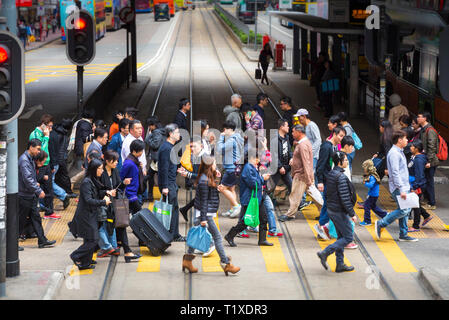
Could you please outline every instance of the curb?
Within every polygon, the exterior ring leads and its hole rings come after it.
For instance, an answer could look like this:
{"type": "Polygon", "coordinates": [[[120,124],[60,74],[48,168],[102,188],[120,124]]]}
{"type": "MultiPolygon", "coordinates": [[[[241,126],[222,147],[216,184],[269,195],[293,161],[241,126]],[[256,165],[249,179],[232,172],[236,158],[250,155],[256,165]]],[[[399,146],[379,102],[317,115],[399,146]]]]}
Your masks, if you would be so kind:
{"type": "Polygon", "coordinates": [[[58,40],[60,40],[60,37],[58,37],[54,39],[47,42],[45,42],[36,47],[30,49],[26,49],[25,52],[29,52],[34,50],[39,49],[58,40]]]}
{"type": "Polygon", "coordinates": [[[444,276],[439,273],[435,270],[429,267],[425,267],[420,269],[418,275],[418,279],[434,300],[449,300],[449,290],[443,288],[439,283],[444,283],[444,276]]]}
{"type": "Polygon", "coordinates": [[[56,294],[58,293],[61,286],[64,280],[64,274],[61,272],[54,272],[51,277],[47,290],[42,300],[53,300],[56,294]]]}

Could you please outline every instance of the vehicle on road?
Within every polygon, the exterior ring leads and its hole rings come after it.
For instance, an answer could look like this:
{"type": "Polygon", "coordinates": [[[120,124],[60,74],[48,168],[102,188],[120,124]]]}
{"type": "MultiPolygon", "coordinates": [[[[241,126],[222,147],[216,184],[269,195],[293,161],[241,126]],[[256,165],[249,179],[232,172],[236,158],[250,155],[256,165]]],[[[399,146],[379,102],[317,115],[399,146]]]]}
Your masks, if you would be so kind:
{"type": "Polygon", "coordinates": [[[257,7],[257,11],[261,11],[265,10],[265,1],[259,0],[242,0],[237,3],[236,10],[236,14],[237,18],[245,23],[251,24],[255,23],[255,11],[257,7]]]}
{"type": "MultiPolygon", "coordinates": [[[[81,8],[87,10],[94,18],[96,26],[96,41],[105,36],[106,32],[105,2],[105,0],[81,0],[81,8]]],[[[74,0],[61,0],[60,3],[61,32],[61,37],[64,42],[66,39],[66,35],[65,33],[66,29],[66,20],[69,15],[77,8],[74,0]]]]}
{"type": "Polygon", "coordinates": [[[220,0],[220,4],[231,4],[232,6],[233,2],[232,0],[231,0],[220,0]]]}
{"type": "MultiPolygon", "coordinates": [[[[280,9],[280,11],[284,11],[297,12],[309,13],[309,5],[314,4],[316,4],[315,3],[308,0],[296,0],[292,1],[292,8],[290,9],[280,9]]],[[[288,28],[292,28],[294,24],[286,20],[284,20],[280,18],[279,21],[281,25],[288,28]]]]}
{"type": "Polygon", "coordinates": [[[162,2],[154,5],[154,17],[155,21],[162,19],[170,20],[170,12],[168,3],[162,3],[162,2]]]}
{"type": "MultiPolygon", "coordinates": [[[[106,26],[107,30],[116,30],[120,29],[123,24],[119,17],[119,13],[121,9],[127,6],[128,6],[128,0],[106,0],[105,5],[106,26]]],[[[137,7],[137,2],[136,5],[137,7]]]]}
{"type": "Polygon", "coordinates": [[[164,3],[168,4],[169,7],[170,17],[174,17],[175,15],[175,7],[174,0],[153,0],[154,6],[155,6],[160,3],[164,3]]]}
{"type": "Polygon", "coordinates": [[[184,11],[188,9],[186,5],[186,1],[182,0],[176,0],[174,1],[176,9],[177,10],[182,10],[184,11]]]}
{"type": "Polygon", "coordinates": [[[151,0],[136,0],[135,3],[136,9],[136,13],[145,13],[152,12],[153,8],[153,1],[151,0]]]}

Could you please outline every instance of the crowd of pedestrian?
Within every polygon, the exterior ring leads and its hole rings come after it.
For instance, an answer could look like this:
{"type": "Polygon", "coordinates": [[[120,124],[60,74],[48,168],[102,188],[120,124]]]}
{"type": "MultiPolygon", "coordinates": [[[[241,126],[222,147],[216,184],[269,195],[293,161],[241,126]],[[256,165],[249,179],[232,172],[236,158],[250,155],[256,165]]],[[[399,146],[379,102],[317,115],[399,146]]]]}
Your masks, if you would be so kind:
{"type": "MultiPolygon", "coordinates": [[[[262,93],[257,95],[254,107],[244,102],[239,94],[232,95],[230,104],[223,109],[224,119],[220,136],[216,137],[210,130],[208,120],[199,120],[201,134],[183,142],[188,155],[186,160],[181,149],[176,152],[181,144],[181,130],[188,130],[187,120],[191,106],[188,99],[181,99],[172,123],[162,124],[156,115],[146,120],[147,131],[137,117],[137,110],[132,108],[115,112],[110,127],[87,110],[75,124],[67,118],[55,125],[52,115],[44,114],[30,136],[27,149],[19,159],[19,239],[38,238],[39,248],[51,247],[56,242],[45,237],[39,210],[44,212],[43,219],[61,219],[55,212],[55,198],[61,201],[63,210],[69,206],[72,198],[76,198],[77,208],[69,227],[73,236],[83,238],[83,244],[69,256],[80,269],[94,269],[96,263],[92,258],[96,250],[99,258],[120,254],[123,247],[125,262],[137,261],[141,256],[130,249],[126,228],[114,226],[115,216],[112,203],[115,199],[126,198],[129,203],[129,212],[132,216],[140,211],[145,201],[154,202],[153,190],[156,182],[162,197],[172,206],[169,231],[175,242],[183,242],[187,239],[179,231],[179,212],[187,222],[192,208],[194,224],[207,227],[214,240],[205,256],[217,249],[224,273],[237,273],[239,268],[231,264],[231,257],[226,255],[221,235],[213,220],[220,207],[220,192],[228,203],[221,215],[238,221],[223,237],[231,247],[236,247],[235,237],[250,238],[248,231],[258,232],[258,246],[273,246],[266,237],[282,237],[275,223],[288,223],[313,202],[320,212],[314,229],[319,240],[329,240],[333,237],[330,230],[335,228],[337,241],[317,254],[324,268],[328,269],[327,257],[335,251],[337,260],[336,272],[352,271],[353,267],[344,265],[344,249],[357,249],[353,236],[356,219],[354,208],[357,198],[352,181],[352,168],[355,161],[363,162],[364,184],[368,190],[368,197],[357,206],[364,209],[364,218],[360,226],[372,225],[371,210],[380,218],[374,222],[376,237],[380,239],[384,228],[399,219],[400,228],[399,241],[418,241],[407,233],[418,231],[433,218],[426,210],[435,209],[434,173],[438,163],[438,135],[431,125],[429,112],[421,112],[415,118],[398,111],[380,122],[380,151],[368,159],[358,159],[355,152],[362,147],[362,143],[344,111],[329,117],[328,126],[331,135],[323,139],[320,130],[307,109],[296,109],[288,96],[279,101],[284,116],[277,122],[277,128],[267,128],[264,123],[268,97],[262,93]],[[389,213],[377,207],[381,180],[388,175],[389,190],[397,204],[397,209],[389,213]],[[273,203],[276,187],[282,181],[288,191],[289,209],[276,220],[273,203]],[[178,202],[178,174],[186,179],[186,188],[195,188],[195,198],[180,209],[178,202]],[[413,210],[414,220],[413,227],[408,228],[407,223],[411,210],[400,207],[398,198],[406,199],[410,191],[419,195],[421,205],[413,210]],[[259,225],[249,227],[244,216],[252,205],[251,200],[258,203],[259,225]],[[276,129],[277,133],[267,142],[266,129],[276,129]],[[79,182],[79,195],[72,192],[72,185],[79,182]],[[69,170],[80,172],[70,179],[69,170]],[[313,201],[306,201],[307,193],[313,201]],[[177,154],[182,160],[174,160],[177,154]]],[[[183,270],[198,271],[193,265],[195,249],[189,248],[183,259],[183,270]]],[[[391,105],[400,110],[400,97],[394,94],[391,105]]],[[[146,244],[139,239],[139,245],[146,244]]]]}

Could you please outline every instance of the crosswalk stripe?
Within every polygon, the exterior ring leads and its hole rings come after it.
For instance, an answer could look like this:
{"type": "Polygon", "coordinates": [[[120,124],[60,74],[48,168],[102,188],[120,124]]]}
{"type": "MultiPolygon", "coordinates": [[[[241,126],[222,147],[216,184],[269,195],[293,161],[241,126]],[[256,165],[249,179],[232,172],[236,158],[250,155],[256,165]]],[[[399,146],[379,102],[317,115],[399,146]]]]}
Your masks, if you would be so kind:
{"type": "Polygon", "coordinates": [[[161,260],[161,256],[156,257],[152,256],[147,247],[140,247],[140,252],[142,256],[139,260],[137,270],[137,272],[159,272],[160,270],[161,260]]]}
{"type": "MultiPolygon", "coordinates": [[[[374,222],[379,219],[375,216],[372,220],[372,225],[368,226],[365,226],[366,230],[368,231],[375,241],[377,245],[391,265],[396,272],[404,273],[413,272],[418,272],[413,265],[407,257],[399,247],[398,245],[386,228],[384,228],[382,232],[382,236],[381,240],[377,240],[376,235],[375,237],[374,222]]],[[[355,208],[355,211],[360,220],[363,221],[364,211],[365,210],[361,209],[355,208]]],[[[362,200],[358,195],[357,200],[362,202],[362,200]]]]}
{"type": "Polygon", "coordinates": [[[273,246],[260,246],[265,263],[267,272],[290,272],[288,265],[281,247],[280,241],[276,236],[271,238],[267,238],[267,241],[273,243],[273,246]]]}

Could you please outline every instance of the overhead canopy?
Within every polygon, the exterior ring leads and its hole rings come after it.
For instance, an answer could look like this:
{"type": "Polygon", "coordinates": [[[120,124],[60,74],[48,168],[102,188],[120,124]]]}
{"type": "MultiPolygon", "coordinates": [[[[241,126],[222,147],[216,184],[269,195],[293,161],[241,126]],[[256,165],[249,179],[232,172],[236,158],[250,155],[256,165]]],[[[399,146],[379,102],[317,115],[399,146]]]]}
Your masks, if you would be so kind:
{"type": "Polygon", "coordinates": [[[290,22],[302,28],[315,32],[330,34],[339,34],[360,35],[364,35],[364,26],[354,26],[344,23],[331,23],[327,20],[320,17],[315,16],[300,12],[274,11],[269,11],[269,14],[281,18],[290,22]]]}

